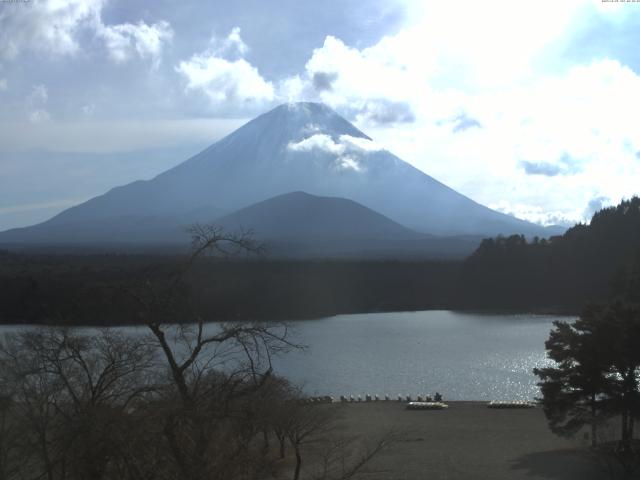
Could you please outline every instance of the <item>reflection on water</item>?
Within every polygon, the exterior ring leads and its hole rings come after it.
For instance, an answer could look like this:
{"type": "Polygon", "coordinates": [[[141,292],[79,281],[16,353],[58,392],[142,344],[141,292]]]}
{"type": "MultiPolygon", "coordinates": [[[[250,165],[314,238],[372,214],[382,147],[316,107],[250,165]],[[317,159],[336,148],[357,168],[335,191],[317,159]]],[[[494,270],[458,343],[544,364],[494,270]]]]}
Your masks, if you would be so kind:
{"type": "Polygon", "coordinates": [[[320,320],[292,322],[298,340],[309,346],[308,351],[289,354],[276,360],[276,371],[304,385],[305,390],[311,394],[349,395],[368,394],[413,395],[440,392],[450,400],[531,399],[539,395],[532,369],[549,363],[545,356],[544,343],[554,320],[574,320],[570,317],[530,315],[492,315],[438,311],[341,315],[320,320]]]}

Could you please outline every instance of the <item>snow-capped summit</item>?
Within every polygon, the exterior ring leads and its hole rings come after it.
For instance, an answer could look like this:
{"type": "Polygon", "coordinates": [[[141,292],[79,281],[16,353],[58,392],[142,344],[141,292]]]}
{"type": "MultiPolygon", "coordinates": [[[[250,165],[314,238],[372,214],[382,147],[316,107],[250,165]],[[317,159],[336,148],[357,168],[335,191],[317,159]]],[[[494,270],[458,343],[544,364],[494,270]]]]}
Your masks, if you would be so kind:
{"type": "MultiPolygon", "coordinates": [[[[458,193],[390,153],[326,105],[305,102],[284,104],[254,119],[190,159],[148,181],[138,181],[119,187],[63,212],[43,224],[0,235],[0,243],[9,236],[15,241],[28,240],[34,232],[54,228],[73,239],[74,231],[92,225],[111,225],[103,229],[105,235],[124,242],[128,237],[128,225],[152,224],[157,223],[181,225],[197,221],[209,221],[255,203],[290,192],[300,191],[315,195],[350,199],[418,232],[442,235],[490,235],[519,233],[544,236],[546,231],[541,227],[489,209],[458,193]]],[[[155,240],[159,230],[151,228],[153,235],[143,236],[148,241],[155,240]]]]}
{"type": "Polygon", "coordinates": [[[245,127],[251,126],[267,135],[272,135],[276,137],[286,136],[292,141],[298,141],[314,133],[322,133],[333,137],[337,137],[343,134],[371,140],[367,136],[325,104],[312,102],[292,102],[283,104],[249,122],[245,127]]]}

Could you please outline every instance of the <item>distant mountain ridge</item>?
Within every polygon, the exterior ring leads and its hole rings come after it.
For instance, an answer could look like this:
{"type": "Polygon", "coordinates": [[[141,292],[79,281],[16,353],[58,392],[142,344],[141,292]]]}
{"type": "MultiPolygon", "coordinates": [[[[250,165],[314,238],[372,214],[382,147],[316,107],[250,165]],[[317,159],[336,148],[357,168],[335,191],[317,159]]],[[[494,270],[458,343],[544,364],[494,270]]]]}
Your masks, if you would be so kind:
{"type": "MultiPolygon", "coordinates": [[[[438,237],[413,231],[354,201],[333,197],[320,197],[301,192],[292,192],[263,201],[216,219],[212,222],[230,232],[251,231],[253,238],[265,246],[267,255],[273,258],[313,258],[461,258],[471,254],[480,243],[482,237],[438,237]]],[[[73,252],[77,246],[86,252],[114,251],[137,252],[152,251],[169,253],[184,250],[189,223],[176,227],[176,219],[135,215],[102,219],[97,222],[84,222],[80,231],[75,224],[42,224],[30,229],[31,249],[48,252],[73,252]],[[68,239],[68,228],[76,229],[76,236],[72,241],[68,239]],[[126,227],[126,235],[118,236],[112,232],[121,233],[122,226],[126,227]],[[154,247],[146,250],[145,245],[154,247]]],[[[20,230],[11,230],[4,235],[4,243],[14,247],[19,246],[20,230]]]]}
{"type": "Polygon", "coordinates": [[[376,212],[353,201],[335,197],[320,197],[301,192],[292,192],[263,201],[218,219],[214,222],[229,231],[251,230],[256,239],[264,243],[270,256],[299,258],[318,257],[355,257],[448,258],[459,258],[471,254],[480,242],[481,238],[448,238],[444,241],[438,237],[413,231],[376,212]]]}
{"type": "MultiPolygon", "coordinates": [[[[366,135],[325,105],[313,103],[284,104],[256,118],[188,160],[148,181],[138,181],[122,186],[62,212],[46,222],[30,227],[0,233],[0,244],[25,243],[131,242],[157,244],[185,241],[184,226],[196,222],[209,222],[268,199],[293,192],[302,192],[323,197],[335,197],[354,201],[405,228],[424,234],[451,236],[487,236],[517,234],[548,236],[551,232],[543,227],[491,210],[454,191],[378,146],[366,135]]],[[[286,224],[276,222],[282,229],[286,224]]]]}
{"type": "Polygon", "coordinates": [[[290,239],[321,239],[368,238],[411,239],[424,238],[425,234],[419,234],[370,209],[350,200],[334,197],[320,197],[301,192],[293,192],[268,199],[217,219],[216,223],[229,230],[236,230],[240,227],[250,227],[258,238],[269,239],[285,238],[290,239]]]}

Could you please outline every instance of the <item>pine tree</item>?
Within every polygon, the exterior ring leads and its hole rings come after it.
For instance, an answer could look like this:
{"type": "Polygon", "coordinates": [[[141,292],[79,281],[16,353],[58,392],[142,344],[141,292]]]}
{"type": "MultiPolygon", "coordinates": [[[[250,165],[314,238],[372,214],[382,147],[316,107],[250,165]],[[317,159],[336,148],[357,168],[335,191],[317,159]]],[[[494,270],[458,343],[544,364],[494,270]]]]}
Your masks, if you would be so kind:
{"type": "Polygon", "coordinates": [[[597,424],[618,415],[621,422],[620,446],[622,451],[631,451],[634,432],[634,421],[640,414],[640,394],[638,380],[640,373],[640,306],[628,303],[616,302],[608,305],[587,307],[577,321],[572,324],[557,322],[546,343],[548,357],[556,362],[556,366],[533,370],[541,379],[542,404],[552,431],[560,435],[572,436],[589,424],[592,432],[592,444],[595,445],[597,424]]]}

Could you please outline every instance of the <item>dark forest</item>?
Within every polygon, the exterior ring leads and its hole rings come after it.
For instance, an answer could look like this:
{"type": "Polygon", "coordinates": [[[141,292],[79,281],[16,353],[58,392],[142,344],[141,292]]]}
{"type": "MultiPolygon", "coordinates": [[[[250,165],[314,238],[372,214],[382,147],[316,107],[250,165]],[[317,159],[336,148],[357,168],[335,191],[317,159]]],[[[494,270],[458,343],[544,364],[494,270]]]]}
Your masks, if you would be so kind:
{"type": "MultiPolygon", "coordinates": [[[[253,320],[314,318],[342,313],[435,309],[577,313],[588,301],[604,301],[617,296],[638,301],[640,289],[640,198],[635,197],[618,205],[597,212],[589,225],[578,224],[561,236],[530,240],[518,235],[485,239],[474,253],[464,261],[270,260],[268,256],[245,259],[203,258],[190,269],[182,287],[182,298],[198,308],[208,320],[253,320]]],[[[148,282],[160,285],[184,262],[186,257],[149,255],[41,255],[3,251],[0,255],[0,320],[4,323],[56,323],[108,325],[137,323],[136,313],[126,290],[134,285],[148,282]]]]}

